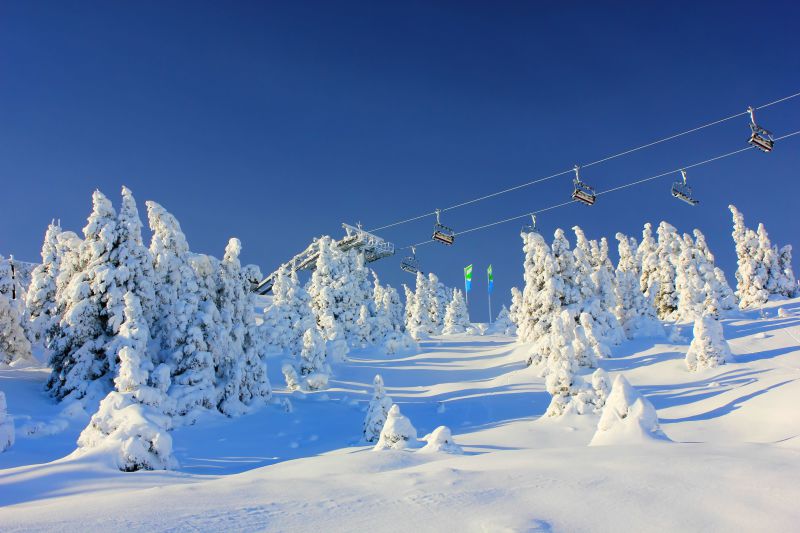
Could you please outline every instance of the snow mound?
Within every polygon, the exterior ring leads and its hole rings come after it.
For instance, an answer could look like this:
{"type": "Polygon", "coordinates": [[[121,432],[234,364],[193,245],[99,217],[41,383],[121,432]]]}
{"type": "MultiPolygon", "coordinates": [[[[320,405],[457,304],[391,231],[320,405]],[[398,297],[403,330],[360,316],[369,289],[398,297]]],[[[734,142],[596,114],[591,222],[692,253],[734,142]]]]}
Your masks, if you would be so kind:
{"type": "Polygon", "coordinates": [[[421,439],[428,443],[418,451],[420,452],[427,453],[442,452],[454,454],[463,454],[462,448],[453,441],[451,430],[446,426],[439,426],[431,433],[421,439]]]}
{"type": "Polygon", "coordinates": [[[417,434],[416,430],[408,418],[401,414],[398,404],[394,404],[389,411],[387,418],[382,430],[378,441],[373,450],[396,449],[404,449],[415,444],[417,439],[417,434]]]}
{"type": "Polygon", "coordinates": [[[659,427],[657,412],[652,404],[635,389],[629,383],[622,375],[617,375],[599,421],[597,430],[590,443],[591,446],[638,444],[650,441],[665,441],[669,440],[659,427]]]}

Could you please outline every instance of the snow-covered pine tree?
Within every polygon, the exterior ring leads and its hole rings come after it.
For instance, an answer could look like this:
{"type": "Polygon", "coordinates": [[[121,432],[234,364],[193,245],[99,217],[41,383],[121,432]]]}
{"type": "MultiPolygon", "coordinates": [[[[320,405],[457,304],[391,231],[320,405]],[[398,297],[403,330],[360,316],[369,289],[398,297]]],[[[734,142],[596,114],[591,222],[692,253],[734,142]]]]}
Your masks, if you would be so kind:
{"type": "Polygon", "coordinates": [[[32,359],[31,346],[25,334],[22,324],[22,317],[17,308],[13,305],[9,295],[0,293],[0,362],[5,364],[32,359]]]}
{"type": "Polygon", "coordinates": [[[115,365],[111,350],[107,350],[108,343],[118,331],[123,320],[122,289],[117,282],[117,263],[114,256],[119,243],[116,213],[110,201],[98,190],[93,195],[93,209],[84,228],[84,239],[80,252],[80,269],[70,280],[64,295],[64,308],[51,348],[50,364],[52,371],[46,388],[59,400],[69,396],[76,399],[84,398],[92,389],[98,395],[106,392],[110,387],[115,365]]]}
{"type": "Polygon", "coordinates": [[[642,336],[655,336],[664,334],[663,328],[657,318],[651,297],[646,296],[641,290],[640,272],[632,240],[620,232],[615,235],[619,243],[618,247],[620,259],[615,273],[616,283],[615,289],[617,301],[616,315],[624,330],[627,337],[631,339],[642,336]]]}
{"type": "MultiPolygon", "coordinates": [[[[597,340],[603,344],[618,345],[625,339],[625,332],[616,317],[615,312],[617,301],[615,290],[615,279],[613,266],[608,256],[608,243],[606,239],[602,238],[598,247],[595,241],[591,241],[592,247],[592,262],[594,269],[590,276],[595,290],[594,296],[584,302],[583,307],[584,312],[588,313],[594,323],[591,328],[597,340]]],[[[601,351],[607,350],[604,346],[601,351]]]]}
{"type": "Polygon", "coordinates": [[[471,326],[470,322],[467,307],[464,300],[463,293],[457,289],[453,291],[453,296],[447,307],[444,321],[443,334],[447,335],[463,333],[471,326]]]}
{"type": "Polygon", "coordinates": [[[317,324],[310,305],[310,297],[305,289],[299,281],[296,271],[285,266],[278,270],[272,292],[272,305],[265,310],[263,327],[266,333],[269,344],[282,351],[292,354],[298,354],[302,346],[303,332],[317,324]]]}
{"type": "Polygon", "coordinates": [[[431,310],[435,304],[428,278],[418,271],[416,281],[416,287],[414,295],[409,327],[407,328],[409,332],[416,341],[427,337],[435,333],[436,327],[432,320],[431,310]]]}
{"type": "Polygon", "coordinates": [[[560,286],[556,288],[561,290],[558,295],[560,299],[561,307],[568,308],[575,313],[580,311],[579,306],[582,302],[582,288],[579,284],[579,277],[575,262],[575,257],[570,248],[570,244],[561,228],[557,228],[554,233],[554,239],[551,247],[551,251],[555,267],[555,274],[561,281],[560,286]]]}
{"type": "Polygon", "coordinates": [[[509,318],[516,328],[519,328],[520,318],[523,314],[522,310],[523,306],[523,292],[516,287],[511,287],[511,305],[509,311],[509,318]]]}
{"type": "Polygon", "coordinates": [[[5,393],[0,390],[0,453],[1,453],[10,448],[15,442],[15,432],[13,419],[8,414],[5,393]]]}
{"type": "MultiPolygon", "coordinates": [[[[556,266],[548,246],[541,235],[535,232],[523,233],[525,258],[524,271],[525,286],[522,295],[522,303],[518,306],[517,317],[518,335],[520,340],[524,342],[535,342],[548,334],[553,316],[559,315],[561,308],[561,300],[560,296],[563,292],[563,281],[556,271],[556,266]]],[[[540,354],[533,354],[529,362],[540,363],[540,354]]]]}
{"type": "Polygon", "coordinates": [[[381,431],[379,439],[373,450],[380,450],[391,449],[400,450],[405,449],[410,445],[414,445],[417,438],[417,433],[409,419],[402,414],[398,405],[394,403],[389,410],[386,421],[381,431]]]}
{"type": "Polygon", "coordinates": [[[119,372],[114,381],[115,389],[102,400],[98,411],[78,439],[78,448],[86,451],[97,447],[113,455],[119,469],[124,471],[167,469],[177,465],[172,453],[172,440],[168,431],[171,427],[171,419],[164,413],[168,402],[166,391],[169,383],[160,382],[154,387],[150,376],[154,368],[147,351],[150,334],[137,296],[129,290],[123,298],[123,312],[124,320],[114,341],[116,354],[119,360],[119,372]]]}
{"type": "Polygon", "coordinates": [[[595,367],[597,359],[607,358],[611,356],[611,350],[598,336],[595,332],[596,322],[589,313],[584,312],[579,315],[579,322],[581,327],[579,331],[586,339],[581,339],[587,347],[585,354],[584,361],[578,361],[580,366],[595,367]]]}
{"type": "Polygon", "coordinates": [[[577,354],[576,350],[586,350],[586,346],[578,340],[575,319],[569,310],[565,309],[552,317],[548,334],[540,339],[535,346],[536,351],[547,365],[542,371],[548,374],[563,370],[573,373],[577,370],[579,360],[584,359],[585,353],[577,354]]]}
{"type": "Polygon", "coordinates": [[[666,222],[662,221],[657,229],[658,239],[658,246],[656,252],[658,263],[658,272],[657,277],[658,291],[655,297],[655,306],[660,319],[669,319],[673,318],[678,309],[678,293],[675,286],[678,266],[683,241],[679,237],[675,228],[666,222]]]}
{"type": "Polygon", "coordinates": [[[291,389],[316,390],[326,388],[331,371],[327,360],[326,343],[316,326],[304,331],[303,342],[298,364],[284,363],[283,372],[287,382],[287,386],[291,389]]]}
{"type": "Polygon", "coordinates": [[[58,321],[58,317],[56,313],[56,280],[60,267],[61,256],[58,252],[58,238],[62,231],[59,225],[52,221],[46,231],[41,251],[42,262],[33,269],[30,285],[26,294],[26,306],[28,310],[32,337],[33,342],[45,344],[47,335],[58,321]]]}
{"type": "Polygon", "coordinates": [[[674,314],[676,319],[693,320],[703,313],[704,305],[707,295],[704,291],[706,284],[701,272],[703,257],[695,247],[693,241],[688,235],[684,233],[683,242],[677,264],[675,282],[675,289],[678,295],[677,308],[674,314]]]}
{"type": "Polygon", "coordinates": [[[516,334],[517,329],[514,323],[511,319],[509,309],[503,304],[491,328],[493,332],[502,335],[512,336],[516,334]]]}
{"type": "Polygon", "coordinates": [[[359,348],[365,348],[373,342],[373,334],[377,333],[373,329],[374,324],[373,319],[370,314],[369,307],[365,304],[361,304],[359,311],[359,315],[357,320],[355,329],[352,334],[353,341],[359,348]]]}
{"type": "Polygon", "coordinates": [[[434,333],[441,334],[444,327],[444,322],[447,306],[452,298],[448,298],[447,290],[444,284],[440,282],[437,276],[431,272],[428,276],[428,288],[431,300],[429,310],[430,321],[434,327],[434,333]]]}
{"type": "Polygon", "coordinates": [[[131,291],[139,298],[144,316],[150,327],[154,324],[156,311],[155,278],[153,263],[153,258],[148,248],[144,246],[142,238],[142,224],[134,197],[129,188],[122,186],[122,202],[117,221],[117,233],[119,244],[112,253],[112,261],[118,265],[116,270],[117,282],[122,291],[131,291]]]}
{"type": "Polygon", "coordinates": [[[758,234],[745,226],[743,214],[733,205],[728,205],[733,217],[733,230],[732,234],[736,250],[738,267],[736,273],[737,284],[736,295],[739,300],[740,309],[759,307],[768,301],[769,295],[768,285],[770,277],[769,265],[764,262],[764,248],[758,234]]]}
{"type": "Polygon", "coordinates": [[[798,296],[800,292],[792,267],[792,245],[786,245],[780,249],[778,260],[779,274],[778,287],[778,291],[785,296],[791,298],[798,296]]]}
{"type": "Polygon", "coordinates": [[[656,291],[653,290],[654,286],[658,284],[659,260],[657,249],[658,245],[653,236],[652,229],[652,224],[646,222],[642,234],[642,240],[636,250],[636,261],[639,266],[640,278],[640,289],[643,294],[650,295],[655,299],[656,291]]]}
{"type": "Polygon", "coordinates": [[[599,421],[597,430],[591,441],[590,446],[622,444],[636,444],[647,441],[656,440],[669,440],[660,429],[656,410],[650,402],[629,384],[622,374],[618,374],[615,380],[599,421]]]}
{"type": "Polygon", "coordinates": [[[418,451],[422,453],[430,453],[441,452],[453,454],[463,454],[462,448],[454,442],[450,428],[446,426],[439,426],[431,433],[422,438],[427,444],[418,451]]]}
{"type": "Polygon", "coordinates": [[[261,337],[256,330],[254,311],[255,302],[249,281],[243,276],[239,257],[241,250],[241,242],[235,238],[230,238],[218,271],[218,294],[217,303],[224,331],[227,335],[229,350],[218,363],[217,374],[218,399],[220,411],[230,416],[235,416],[244,412],[255,403],[270,398],[271,388],[267,376],[266,367],[261,358],[265,347],[261,343],[261,337]]]}
{"type": "Polygon", "coordinates": [[[705,282],[708,283],[713,294],[707,299],[714,300],[718,303],[720,311],[726,311],[736,308],[736,303],[734,293],[730,287],[723,271],[714,264],[715,259],[708,246],[704,235],[698,228],[692,232],[695,238],[694,245],[697,251],[700,262],[699,270],[705,282]]]}
{"type": "Polygon", "coordinates": [[[390,409],[393,404],[392,399],[386,394],[382,377],[378,373],[373,380],[374,389],[372,398],[369,403],[363,427],[363,440],[370,443],[375,442],[380,438],[381,431],[385,424],[390,409]]]}
{"type": "Polygon", "coordinates": [[[722,326],[716,317],[709,315],[695,319],[693,331],[694,336],[685,359],[687,367],[690,371],[696,371],[705,368],[715,368],[731,360],[731,353],[723,334],[722,326]]]}
{"type": "Polygon", "coordinates": [[[405,299],[404,311],[405,327],[407,331],[411,331],[412,325],[413,312],[415,305],[415,293],[405,284],[403,284],[403,287],[405,299]]]}

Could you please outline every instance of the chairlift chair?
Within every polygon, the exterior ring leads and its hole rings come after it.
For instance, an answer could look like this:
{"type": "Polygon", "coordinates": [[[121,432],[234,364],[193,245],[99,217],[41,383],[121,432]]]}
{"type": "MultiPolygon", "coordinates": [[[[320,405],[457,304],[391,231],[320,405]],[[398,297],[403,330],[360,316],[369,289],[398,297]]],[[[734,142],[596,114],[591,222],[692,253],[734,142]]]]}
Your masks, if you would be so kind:
{"type": "Polygon", "coordinates": [[[756,123],[754,115],[755,111],[753,107],[748,107],[748,112],[751,119],[750,127],[752,132],[748,142],[762,151],[768,153],[772,151],[774,143],[774,140],[771,133],[767,130],[761,127],[756,123]]]}
{"type": "Polygon", "coordinates": [[[417,274],[420,270],[419,269],[419,263],[416,258],[415,247],[413,246],[411,247],[412,255],[406,257],[401,260],[401,269],[406,272],[413,274],[417,274]]]}
{"type": "Polygon", "coordinates": [[[681,169],[682,181],[677,181],[673,183],[671,191],[672,196],[693,206],[698,204],[700,202],[693,197],[692,188],[687,183],[686,171],[681,169]]]}
{"type": "Polygon", "coordinates": [[[436,219],[437,219],[432,236],[433,240],[440,242],[446,245],[451,245],[454,243],[455,233],[453,229],[440,223],[440,209],[436,209],[436,219]]]}
{"type": "Polygon", "coordinates": [[[532,223],[530,224],[523,225],[522,229],[522,233],[530,233],[537,232],[536,220],[536,216],[537,215],[533,214],[531,215],[532,223]]]}
{"type": "Polygon", "coordinates": [[[579,166],[576,164],[574,168],[575,172],[575,177],[573,180],[574,189],[572,195],[573,200],[580,202],[586,205],[592,206],[596,201],[596,194],[594,189],[587,184],[581,181],[579,173],[579,166]]]}

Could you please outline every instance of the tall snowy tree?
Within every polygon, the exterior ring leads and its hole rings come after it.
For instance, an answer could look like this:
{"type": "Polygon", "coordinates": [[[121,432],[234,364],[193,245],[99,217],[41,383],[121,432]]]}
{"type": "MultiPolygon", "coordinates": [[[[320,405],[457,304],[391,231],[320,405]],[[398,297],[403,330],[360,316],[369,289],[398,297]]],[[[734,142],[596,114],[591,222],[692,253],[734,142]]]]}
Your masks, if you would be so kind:
{"type": "Polygon", "coordinates": [[[22,317],[17,308],[12,303],[8,295],[0,293],[0,363],[8,364],[13,362],[32,359],[30,343],[25,335],[22,325],[22,317]]]}
{"type": "Polygon", "coordinates": [[[428,278],[418,271],[416,279],[416,287],[411,308],[411,314],[407,328],[410,334],[417,340],[419,340],[435,333],[436,327],[432,319],[431,312],[432,307],[435,305],[428,279],[428,278]]]}
{"type": "Polygon", "coordinates": [[[34,342],[46,343],[46,337],[51,330],[58,322],[56,303],[56,279],[59,273],[61,257],[58,251],[58,238],[62,231],[61,227],[53,221],[47,228],[41,250],[41,256],[42,262],[33,269],[30,285],[26,294],[26,305],[29,314],[30,328],[34,342]]]}
{"type": "Polygon", "coordinates": [[[524,267],[524,276],[525,284],[522,296],[522,301],[517,311],[518,333],[520,340],[527,342],[535,342],[544,336],[549,332],[552,317],[560,314],[561,304],[560,294],[563,294],[563,282],[556,270],[556,266],[548,246],[541,235],[535,232],[523,234],[525,258],[524,267]]]}
{"type": "Polygon", "coordinates": [[[303,333],[308,329],[317,325],[310,303],[311,299],[304,287],[299,281],[296,271],[289,272],[285,266],[278,271],[273,288],[272,305],[264,311],[264,325],[270,345],[274,346],[291,354],[297,354],[301,350],[303,333]]]}
{"type": "Polygon", "coordinates": [[[62,399],[68,396],[78,399],[84,397],[92,390],[99,395],[109,389],[116,363],[113,356],[107,348],[107,344],[118,331],[123,319],[122,289],[117,282],[117,264],[115,257],[119,242],[116,213],[110,201],[99,190],[93,193],[93,210],[84,229],[84,239],[80,252],[80,269],[71,279],[65,291],[64,309],[51,347],[52,351],[49,363],[52,371],[47,387],[56,398],[62,399]]]}
{"type": "Polygon", "coordinates": [[[651,223],[646,223],[643,230],[642,239],[636,251],[636,258],[640,273],[640,290],[647,295],[651,295],[655,299],[657,290],[653,290],[658,284],[659,262],[659,258],[657,250],[658,245],[656,240],[653,238],[652,227],[651,223]]]}
{"type": "Polygon", "coordinates": [[[443,334],[447,335],[454,334],[463,333],[471,326],[467,307],[462,292],[456,289],[453,293],[452,299],[447,306],[444,321],[443,334]]]}
{"type": "Polygon", "coordinates": [[[618,247],[620,259],[615,273],[616,283],[615,289],[617,300],[616,315],[624,330],[627,337],[631,339],[641,336],[652,336],[664,334],[663,328],[658,321],[653,303],[653,297],[645,295],[641,290],[639,266],[635,254],[632,240],[620,232],[615,235],[619,243],[618,247]]]}
{"type": "Polygon", "coordinates": [[[657,232],[658,236],[658,246],[656,252],[658,260],[658,272],[657,276],[658,290],[655,296],[655,304],[659,319],[672,319],[678,309],[678,293],[675,285],[676,281],[678,264],[683,242],[678,235],[676,229],[671,225],[662,221],[659,225],[657,232]]]}

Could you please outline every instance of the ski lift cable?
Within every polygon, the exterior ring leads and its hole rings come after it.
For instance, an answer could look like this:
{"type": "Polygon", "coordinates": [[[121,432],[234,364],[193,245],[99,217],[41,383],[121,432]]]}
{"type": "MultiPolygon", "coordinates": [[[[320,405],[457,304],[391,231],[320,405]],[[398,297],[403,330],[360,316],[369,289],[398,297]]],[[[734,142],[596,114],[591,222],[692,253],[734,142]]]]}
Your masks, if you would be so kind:
{"type": "MultiPolygon", "coordinates": [[[[690,169],[754,149],[752,145],[720,155],[698,162],[682,166],[676,169],[638,180],[605,190],[597,193],[597,196],[604,195],[670,175],[673,175],[681,170],[690,169]]],[[[522,219],[541,213],[570,205],[576,203],[575,199],[560,203],[517,216],[511,217],[468,229],[455,233],[456,237],[469,233],[485,229],[498,225],[522,219]]],[[[800,129],[791,133],[776,138],[775,141],[786,139],[800,134],[800,129]]],[[[433,239],[400,248],[407,249],[432,243],[433,239]]]]}
{"type": "MultiPolygon", "coordinates": [[[[749,111],[744,111],[669,136],[640,146],[623,151],[589,163],[583,164],[583,168],[594,166],[674,139],[747,115],[749,111]]],[[[572,167],[570,169],[524,183],[440,209],[441,213],[469,205],[556,178],[573,172],[572,167]]],[[[436,214],[436,210],[430,212],[371,229],[370,232],[379,231],[422,219],[436,214]]],[[[753,108],[757,110],[766,108],[800,96],[800,92],[798,92],[753,108]]]]}

